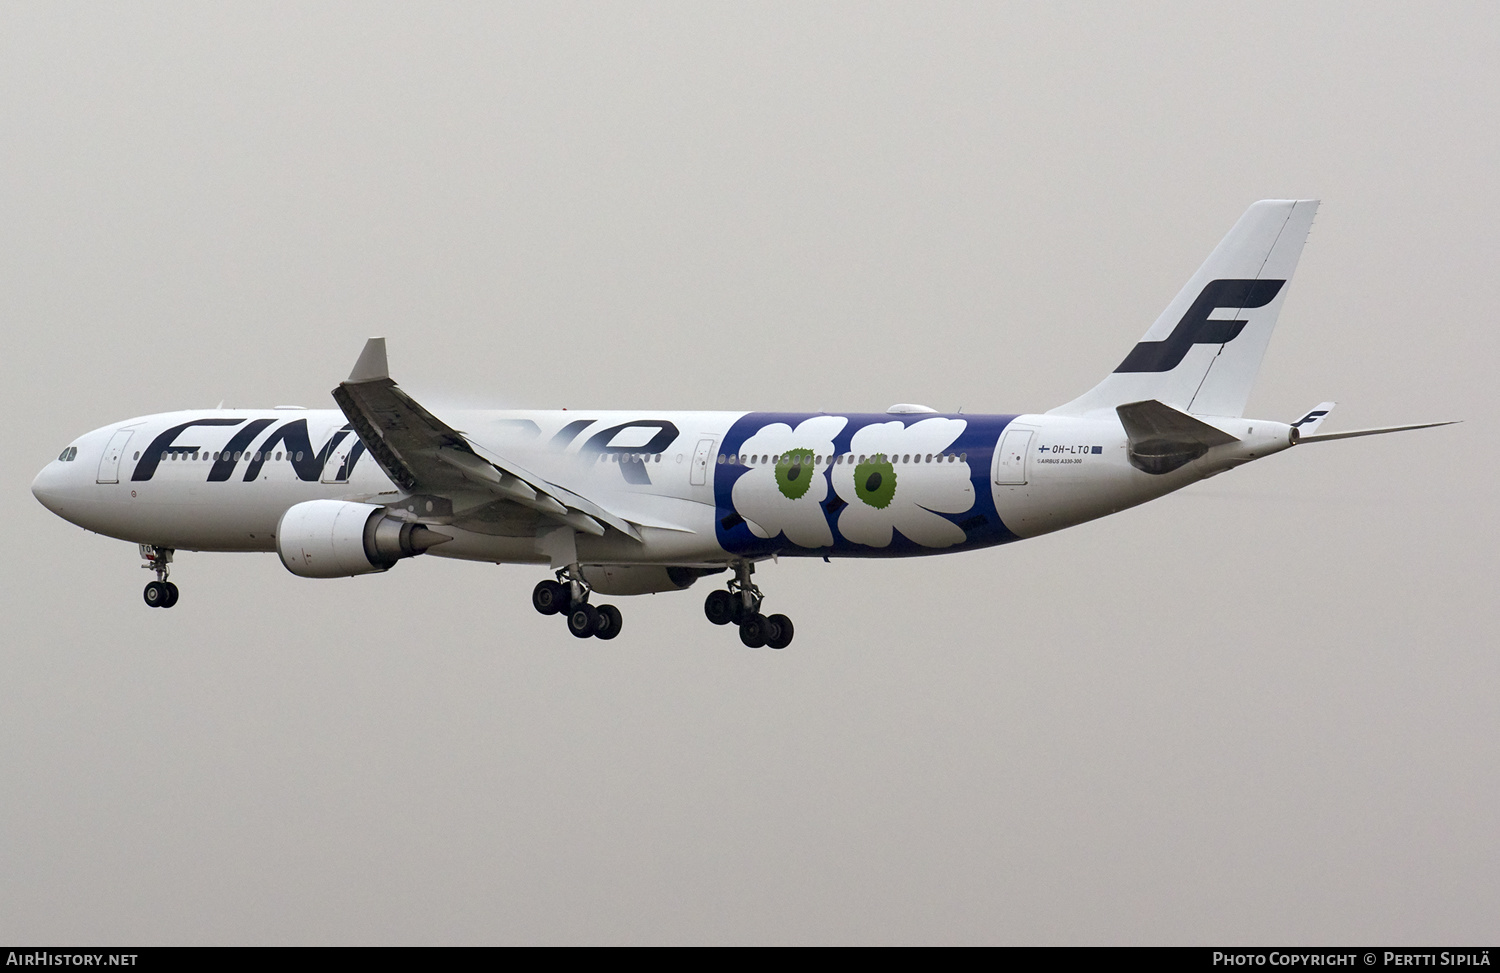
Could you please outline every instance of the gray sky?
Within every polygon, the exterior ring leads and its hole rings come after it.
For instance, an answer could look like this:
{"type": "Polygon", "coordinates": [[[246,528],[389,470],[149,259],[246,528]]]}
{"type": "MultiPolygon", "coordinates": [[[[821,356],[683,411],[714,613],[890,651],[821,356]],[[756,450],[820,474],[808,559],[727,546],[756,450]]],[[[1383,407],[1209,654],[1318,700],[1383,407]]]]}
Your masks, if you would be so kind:
{"type": "Polygon", "coordinates": [[[780,5],[71,5],[49,2],[0,6],[0,387],[11,525],[0,667],[0,940],[66,943],[1493,943],[1500,906],[1500,626],[1494,601],[1497,330],[1487,318],[1500,235],[1500,16],[1492,4],[780,5]],[[135,548],[59,521],[29,496],[30,478],[78,433],[136,414],[215,404],[326,406],[368,334],[388,335],[394,376],[428,405],[879,410],[900,400],[975,411],[1043,411],[1088,389],[1122,357],[1251,201],[1292,195],[1324,199],[1249,409],[1286,422],[1326,397],[1341,402],[1327,429],[1462,417],[1463,427],[1297,449],[1110,519],[998,550],[897,562],[781,562],[756,577],[799,632],[789,651],[748,650],[701,616],[705,590],[620,600],[627,624],[617,641],[577,643],[527,603],[538,570],[418,559],[381,576],[319,583],[291,577],[271,555],[182,555],[178,608],[146,610],[135,548]]]}

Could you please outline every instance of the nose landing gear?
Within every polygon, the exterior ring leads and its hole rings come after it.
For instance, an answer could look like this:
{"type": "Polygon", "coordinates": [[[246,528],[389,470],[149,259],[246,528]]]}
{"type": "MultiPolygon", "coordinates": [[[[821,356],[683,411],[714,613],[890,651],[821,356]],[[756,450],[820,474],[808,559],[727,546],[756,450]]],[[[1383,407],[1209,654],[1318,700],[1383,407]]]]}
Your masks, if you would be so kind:
{"type": "Polygon", "coordinates": [[[169,565],[173,559],[174,550],[170,548],[141,544],[139,548],[141,556],[147,562],[141,567],[156,572],[157,580],[147,583],[143,593],[144,602],[150,607],[171,608],[178,602],[179,590],[175,584],[166,580],[169,572],[169,565]]]}
{"type": "Polygon", "coordinates": [[[597,638],[609,641],[618,635],[622,626],[622,614],[612,605],[593,606],[588,603],[591,590],[581,579],[581,572],[571,567],[557,571],[557,581],[543,580],[535,586],[532,596],[533,607],[543,615],[564,614],[569,632],[577,638],[597,638]]]}
{"type": "Polygon", "coordinates": [[[749,562],[739,562],[734,565],[735,578],[728,582],[727,588],[710,592],[705,601],[704,612],[709,621],[716,625],[737,624],[742,644],[752,648],[768,646],[774,649],[783,649],[791,643],[794,635],[794,627],[790,619],[782,614],[764,615],[760,613],[763,596],[759,589],[751,580],[754,565],[749,562]]]}

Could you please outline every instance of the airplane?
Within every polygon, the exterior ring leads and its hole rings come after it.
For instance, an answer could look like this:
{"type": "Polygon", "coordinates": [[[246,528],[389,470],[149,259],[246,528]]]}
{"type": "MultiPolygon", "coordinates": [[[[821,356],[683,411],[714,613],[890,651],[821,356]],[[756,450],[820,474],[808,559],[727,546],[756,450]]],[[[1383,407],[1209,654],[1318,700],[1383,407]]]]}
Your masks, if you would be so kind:
{"type": "Polygon", "coordinates": [[[970,550],[1031,538],[1132,507],[1295,445],[1447,425],[1433,422],[1331,433],[1317,432],[1335,404],[1326,401],[1291,423],[1242,416],[1318,204],[1316,200],[1263,200],[1252,205],[1117,368],[1086,394],[1045,413],[968,415],[903,402],[881,414],[827,413],[559,411],[454,411],[439,417],[420,405],[390,378],[384,338],[369,338],[347,380],[331,391],[338,410],[185,410],[114,422],[77,438],[37,475],[31,491],[49,510],[87,530],[136,543],[154,579],[143,590],[147,606],[171,608],[180,596],[168,575],[176,551],[275,551],[290,573],[308,579],[380,573],[418,554],[546,567],[531,596],[537,612],[562,615],[574,637],[613,639],[623,628],[620,611],[591,597],[685,590],[703,577],[728,574],[703,603],[710,623],[736,626],[745,646],[784,648],[793,640],[794,624],[785,614],[765,615],[755,565],[776,557],[909,557],[970,550]]]}

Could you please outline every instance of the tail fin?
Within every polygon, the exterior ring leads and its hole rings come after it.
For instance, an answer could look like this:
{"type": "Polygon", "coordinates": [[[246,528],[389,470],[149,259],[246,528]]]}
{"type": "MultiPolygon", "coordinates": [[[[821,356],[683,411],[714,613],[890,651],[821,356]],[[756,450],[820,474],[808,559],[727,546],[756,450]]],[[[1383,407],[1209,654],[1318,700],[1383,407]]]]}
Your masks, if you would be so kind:
{"type": "Polygon", "coordinates": [[[1317,210],[1317,200],[1263,200],[1251,206],[1117,369],[1086,394],[1048,413],[1058,415],[1113,414],[1115,407],[1152,398],[1186,413],[1226,416],[1242,415],[1285,296],[1285,287],[1293,273],[1317,210]]]}

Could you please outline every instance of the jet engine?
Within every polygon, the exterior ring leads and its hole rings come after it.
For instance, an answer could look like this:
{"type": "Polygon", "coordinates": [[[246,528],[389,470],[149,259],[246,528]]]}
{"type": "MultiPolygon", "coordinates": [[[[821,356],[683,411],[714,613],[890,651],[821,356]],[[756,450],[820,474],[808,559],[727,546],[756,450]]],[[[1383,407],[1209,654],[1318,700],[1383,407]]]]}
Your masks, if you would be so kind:
{"type": "Polygon", "coordinates": [[[276,536],[279,557],[290,572],[301,577],[318,578],[347,577],[388,570],[397,560],[416,555],[454,538],[421,525],[402,521],[390,516],[383,507],[371,504],[330,500],[313,500],[290,506],[281,519],[276,536]]]}

